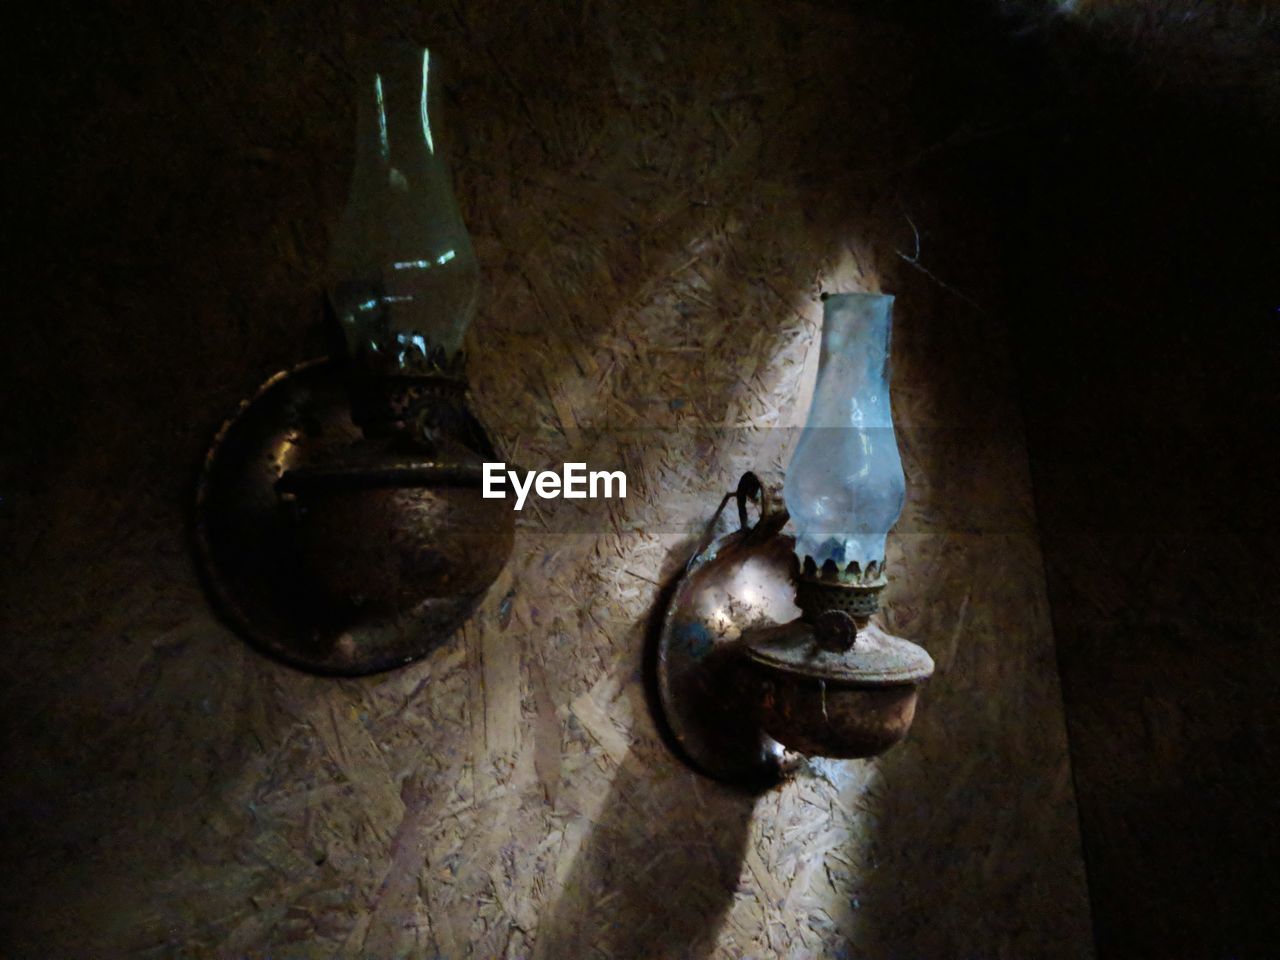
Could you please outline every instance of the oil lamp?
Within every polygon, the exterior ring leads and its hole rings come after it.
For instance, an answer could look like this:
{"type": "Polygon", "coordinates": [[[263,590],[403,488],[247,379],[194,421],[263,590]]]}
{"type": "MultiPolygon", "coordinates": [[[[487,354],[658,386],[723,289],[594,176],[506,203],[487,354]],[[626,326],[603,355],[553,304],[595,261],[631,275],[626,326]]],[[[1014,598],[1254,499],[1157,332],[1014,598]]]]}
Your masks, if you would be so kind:
{"type": "Polygon", "coordinates": [[[887,633],[873,619],[885,583],[885,538],[901,512],[906,489],[890,409],[888,373],[892,296],[854,293],[826,296],[818,377],[811,410],[780,489],[755,474],[745,475],[737,492],[741,530],[699,548],[676,592],[658,638],[658,682],[665,719],[680,751],[699,769],[725,780],[766,782],[778,775],[784,748],[800,754],[845,758],[874,756],[901,740],[912,722],[920,685],[932,675],[933,661],[922,647],[887,633]],[[753,527],[745,519],[748,501],[758,502],[761,516],[753,527]],[[780,533],[789,516],[795,527],[794,539],[780,533]]]}
{"type": "Polygon", "coordinates": [[[482,463],[497,458],[484,429],[469,409],[462,342],[476,305],[478,266],[453,193],[441,123],[442,88],[438,61],[429,50],[392,42],[368,48],[356,69],[358,106],[356,159],[349,198],[333,238],[325,318],[341,332],[334,358],[308,361],[269,379],[220,430],[205,462],[197,488],[196,543],[206,582],[217,606],[236,628],[262,649],[296,666],[324,673],[359,674],[388,669],[421,656],[456,631],[506,563],[513,540],[513,515],[503,502],[481,498],[482,463]]]}
{"type": "Polygon", "coordinates": [[[424,410],[437,409],[436,395],[462,383],[463,337],[475,311],[479,267],[456,202],[441,139],[442,84],[430,51],[395,42],[372,47],[361,67],[355,164],[349,199],[332,240],[329,299],[341,329],[349,356],[355,420],[367,431],[381,433],[424,410]]]}

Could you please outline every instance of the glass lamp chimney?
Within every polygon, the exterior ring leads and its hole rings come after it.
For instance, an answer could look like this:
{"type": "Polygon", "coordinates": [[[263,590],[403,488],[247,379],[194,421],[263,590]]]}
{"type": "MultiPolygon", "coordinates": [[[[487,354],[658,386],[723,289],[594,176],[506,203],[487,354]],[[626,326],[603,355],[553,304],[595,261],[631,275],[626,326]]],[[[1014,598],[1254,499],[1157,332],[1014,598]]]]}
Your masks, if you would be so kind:
{"type": "Polygon", "coordinates": [[[855,292],[825,297],[818,379],[808,419],[784,478],[784,498],[797,532],[795,549],[806,575],[820,574],[849,582],[864,582],[882,576],[887,533],[899,517],[905,500],[905,482],[893,425],[889,391],[889,360],[893,296],[855,292]]]}
{"type": "Polygon", "coordinates": [[[475,309],[478,280],[477,260],[455,199],[440,128],[442,92],[438,62],[432,51],[401,43],[385,43],[368,50],[358,69],[358,115],[356,160],[348,201],[332,242],[330,299],[358,371],[375,375],[412,375],[429,373],[450,363],[458,354],[475,309]]]}

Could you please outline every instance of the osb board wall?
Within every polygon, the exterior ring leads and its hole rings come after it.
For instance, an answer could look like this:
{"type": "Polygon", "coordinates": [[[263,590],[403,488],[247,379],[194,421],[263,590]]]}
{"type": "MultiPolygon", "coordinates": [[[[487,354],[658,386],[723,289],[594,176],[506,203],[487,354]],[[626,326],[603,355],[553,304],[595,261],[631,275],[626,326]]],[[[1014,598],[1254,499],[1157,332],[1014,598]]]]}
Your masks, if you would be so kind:
{"type": "Polygon", "coordinates": [[[737,3],[512,7],[503,3],[366,10],[358,20],[330,7],[234,10],[210,3],[138,13],[127,3],[45,25],[27,52],[49,84],[23,117],[38,133],[19,143],[34,188],[14,206],[32,246],[27,281],[44,306],[6,358],[6,374],[29,417],[6,426],[6,484],[4,818],[11,829],[3,922],[14,957],[1086,957],[1091,951],[1082,862],[1026,460],[996,305],[1001,279],[967,186],[965,144],[984,128],[991,90],[957,23],[813,4],[737,3]],[[187,557],[184,524],[193,466],[218,419],[260,376],[321,344],[313,314],[328,232],[345,192],[353,111],[341,30],[399,32],[433,43],[447,65],[460,198],[488,279],[471,342],[476,403],[510,458],[532,466],[579,459],[625,467],[633,484],[627,501],[526,511],[509,566],[468,629],[419,663],[385,676],[345,682],[306,677],[253,654],[208,613],[187,557]],[[911,495],[893,545],[888,625],[926,644],[939,665],[909,742],[875,763],[815,763],[785,788],[752,798],[698,778],[666,752],[646,708],[640,672],[644,633],[659,589],[740,469],[783,456],[811,369],[820,289],[883,288],[899,294],[894,397],[911,495]]]}

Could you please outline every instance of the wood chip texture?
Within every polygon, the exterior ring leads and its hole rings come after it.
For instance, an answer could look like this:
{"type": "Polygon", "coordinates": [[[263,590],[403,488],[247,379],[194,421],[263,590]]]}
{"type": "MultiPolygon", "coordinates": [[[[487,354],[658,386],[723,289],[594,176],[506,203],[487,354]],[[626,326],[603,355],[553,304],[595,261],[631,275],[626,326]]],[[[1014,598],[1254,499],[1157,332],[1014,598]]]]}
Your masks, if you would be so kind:
{"type": "Polygon", "coordinates": [[[998,306],[1001,280],[965,145],[991,101],[983,73],[999,69],[938,25],[874,6],[768,2],[517,4],[511,2],[228,5],[202,1],[134,13],[125,1],[81,13],[32,40],[34,99],[25,161],[40,173],[14,215],[32,226],[31,303],[42,308],[4,364],[26,422],[6,427],[6,450],[27,451],[4,487],[4,820],[11,832],[1,919],[12,957],[383,958],[1077,958],[1090,956],[1089,912],[1025,448],[998,306]],[[444,65],[458,195],[482,264],[485,296],[468,341],[476,406],[509,460],[540,469],[578,460],[628,473],[625,501],[535,502],[521,513],[514,556],[471,623],[423,661],[359,681],[314,678],[252,652],[207,609],[188,552],[186,527],[193,469],[219,420],[265,374],[324,347],[315,311],[328,241],[350,177],[354,90],[343,39],[379,31],[432,44],[444,65]],[[784,464],[814,381],[821,290],[896,292],[894,403],[911,494],[891,547],[887,626],[926,645],[938,664],[909,741],[875,762],[812,762],[784,787],[753,797],[697,777],[664,748],[645,698],[641,653],[658,594],[743,468],[784,464]]]}

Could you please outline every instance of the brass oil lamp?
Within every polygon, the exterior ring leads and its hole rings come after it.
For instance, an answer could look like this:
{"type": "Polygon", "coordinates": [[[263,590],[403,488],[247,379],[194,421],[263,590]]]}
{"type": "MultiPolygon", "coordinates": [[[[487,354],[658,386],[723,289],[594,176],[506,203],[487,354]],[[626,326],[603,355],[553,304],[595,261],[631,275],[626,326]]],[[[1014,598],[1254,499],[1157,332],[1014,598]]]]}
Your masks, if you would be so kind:
{"type": "Polygon", "coordinates": [[[421,656],[451,635],[470,614],[504,565],[513,544],[513,516],[503,502],[481,498],[482,463],[497,458],[484,429],[469,409],[462,343],[476,306],[479,268],[452,189],[440,119],[442,94],[439,65],[429,50],[395,43],[369,48],[357,70],[358,122],[356,159],[349,200],[333,238],[326,315],[341,333],[342,350],[274,376],[222,427],[206,459],[197,489],[196,542],[206,582],[219,609],[236,628],[261,649],[295,666],[323,673],[359,674],[388,669],[421,656]]]}
{"type": "Polygon", "coordinates": [[[838,758],[874,757],[903,739],[912,723],[921,685],[931,677],[935,665],[924,648],[886,632],[874,619],[885,585],[885,538],[901,512],[906,490],[889,404],[888,373],[892,296],[859,293],[824,296],[824,320],[818,380],[810,413],[781,487],[749,472],[737,490],[741,530],[700,546],[674,594],[657,642],[656,669],[662,713],[677,748],[697,769],[723,780],[756,784],[775,781],[784,768],[784,752],[838,758]],[[748,503],[759,505],[759,520],[747,523],[748,503]],[[781,534],[788,517],[797,530],[794,538],[781,534]]]}

